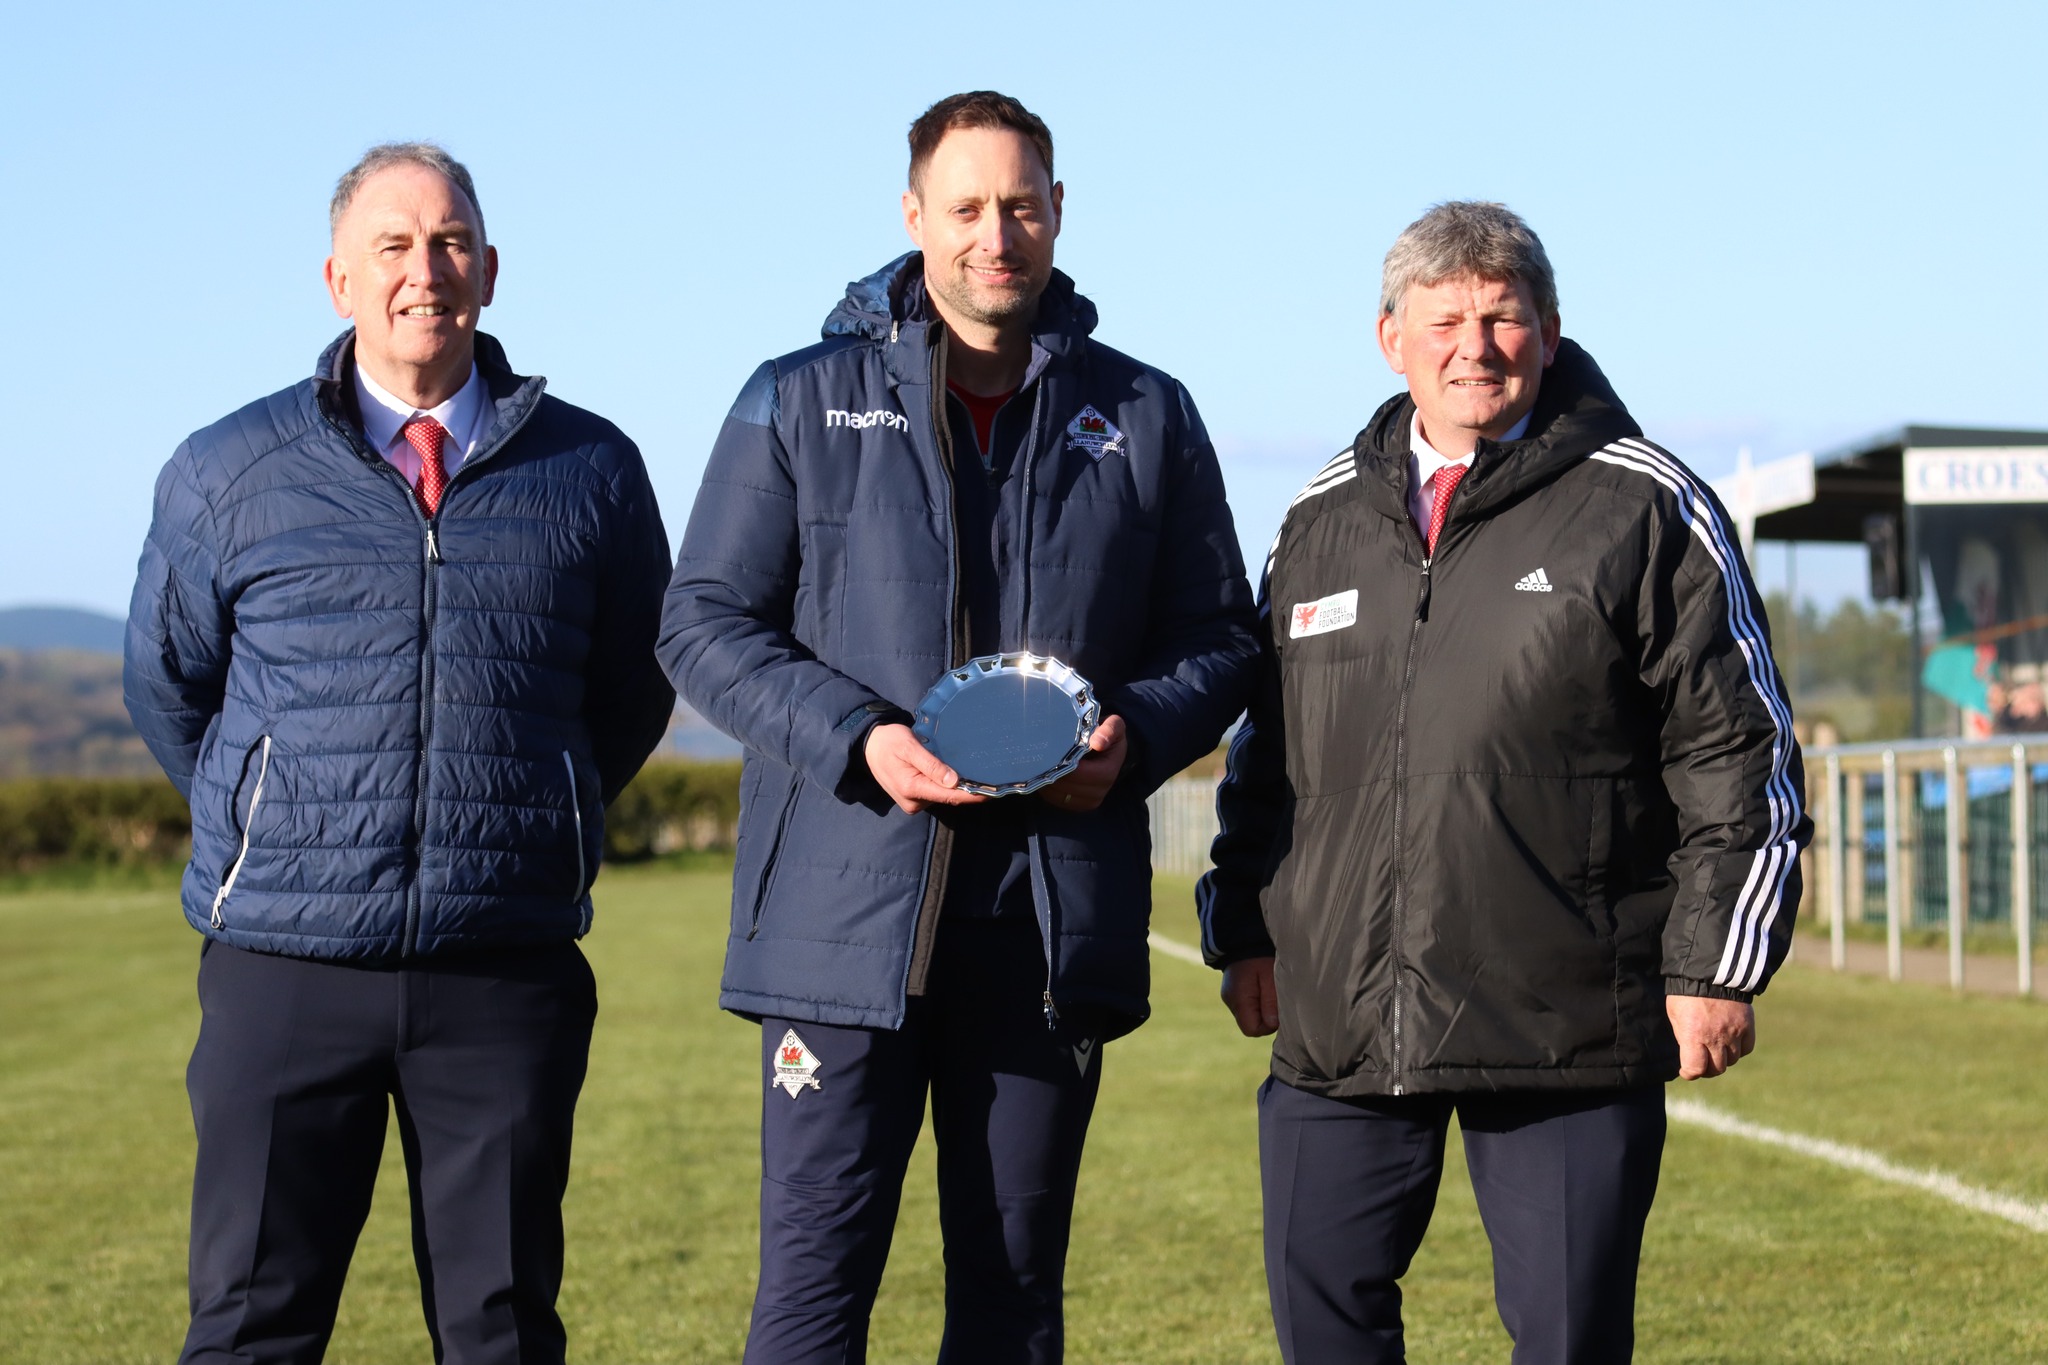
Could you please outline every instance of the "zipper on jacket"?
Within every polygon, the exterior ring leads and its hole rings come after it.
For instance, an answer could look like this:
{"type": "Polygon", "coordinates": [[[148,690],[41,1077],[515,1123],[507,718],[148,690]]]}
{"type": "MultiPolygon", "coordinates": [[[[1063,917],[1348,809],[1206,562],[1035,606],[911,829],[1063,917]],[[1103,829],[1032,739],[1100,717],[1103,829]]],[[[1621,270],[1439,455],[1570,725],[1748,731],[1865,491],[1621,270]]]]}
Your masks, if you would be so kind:
{"type": "Polygon", "coordinates": [[[1028,647],[1032,599],[1029,567],[1034,546],[1033,509],[1036,476],[1044,416],[1044,397],[1047,386],[1045,374],[1041,373],[1034,385],[1033,400],[1025,446],[1021,454],[1020,487],[1022,500],[1017,561],[1020,581],[1020,622],[1027,636],[1020,643],[1028,647]]]}
{"type": "Polygon", "coordinates": [[[957,502],[957,470],[946,403],[946,333],[940,328],[940,344],[934,350],[932,382],[932,419],[941,468],[947,484],[947,512],[951,577],[950,654],[949,667],[959,667],[971,654],[971,622],[968,604],[962,588],[962,563],[957,502]]]}
{"type": "MultiPolygon", "coordinates": [[[[962,574],[955,465],[946,406],[946,357],[947,335],[941,323],[933,322],[926,335],[937,332],[937,344],[932,347],[930,412],[939,461],[946,483],[951,583],[949,667],[957,667],[968,658],[971,624],[961,582],[962,574]]],[[[950,861],[953,830],[935,818],[935,830],[929,847],[924,893],[916,916],[905,987],[907,996],[924,995],[950,861]]]]}
{"type": "MultiPolygon", "coordinates": [[[[1047,376],[1042,372],[1033,384],[1033,397],[1025,444],[1020,453],[1020,467],[1017,472],[1022,503],[1019,521],[1019,546],[1016,562],[1018,570],[1020,605],[1019,620],[1025,636],[1019,643],[1029,647],[1032,579],[1029,570],[1033,545],[1033,499],[1044,417],[1047,376]]],[[[1041,926],[1046,970],[1042,1001],[1048,1032],[1057,1032],[1059,1016],[1052,988],[1056,974],[1056,938],[1052,929],[1050,903],[1048,899],[1046,918],[1041,926]]],[[[1034,814],[1028,839],[1041,839],[1034,814]]],[[[1049,877],[1044,894],[1049,896],[1049,877]]]]}
{"type": "Polygon", "coordinates": [[[575,834],[577,878],[576,889],[572,903],[579,908],[579,929],[576,937],[580,938],[589,930],[590,912],[585,902],[589,879],[586,856],[584,850],[584,829],[580,811],[580,799],[571,753],[565,749],[561,753],[568,779],[569,804],[575,834]]]}
{"type": "Polygon", "coordinates": [[[213,901],[210,922],[215,930],[225,929],[223,909],[249,853],[254,822],[263,793],[271,750],[271,737],[266,735],[261,738],[261,758],[248,812],[244,821],[239,852],[225,875],[213,901]]]}
{"type": "MultiPolygon", "coordinates": [[[[329,410],[329,404],[316,400],[316,406],[327,423],[358,457],[397,484],[403,499],[425,536],[425,575],[420,708],[420,750],[416,771],[417,791],[414,815],[414,868],[408,892],[400,954],[403,959],[414,955],[423,899],[420,884],[426,835],[427,790],[433,699],[433,623],[436,594],[435,572],[442,562],[437,533],[438,514],[430,519],[421,509],[414,488],[397,469],[365,443],[361,435],[329,410]]],[[[456,483],[512,442],[537,412],[540,400],[537,395],[514,424],[493,443],[482,447],[450,476],[443,494],[443,504],[456,483]]]]}
{"type": "Polygon", "coordinates": [[[780,856],[789,821],[800,794],[803,777],[795,775],[778,817],[772,842],[757,881],[749,930],[746,936],[749,942],[756,937],[776,864],[780,856]]]}
{"type": "Polygon", "coordinates": [[[1046,974],[1042,998],[1043,1011],[1049,1033],[1057,1031],[1060,1016],[1053,991],[1055,956],[1053,946],[1057,941],[1053,919],[1054,906],[1051,888],[1051,875],[1046,858],[1044,840],[1037,811],[1028,811],[1026,817],[1027,828],[1025,848],[1029,869],[1029,880],[1034,906],[1034,923],[1040,930],[1046,974]]]}
{"type": "Polygon", "coordinates": [[[1416,657],[1420,631],[1427,617],[1431,591],[1432,557],[1426,554],[1422,562],[1416,609],[1408,640],[1402,685],[1398,700],[1395,733],[1395,769],[1393,826],[1393,847],[1395,890],[1392,933],[1390,938],[1393,975],[1392,1037],[1393,1095],[1405,1094],[1403,1079],[1403,996],[1405,973],[1401,952],[1405,927],[1408,887],[1405,840],[1405,824],[1407,785],[1407,715],[1416,672],[1416,657]]]}
{"type": "Polygon", "coordinates": [[[421,876],[427,824],[434,681],[434,631],[437,611],[438,571],[441,561],[434,520],[426,520],[423,563],[422,644],[419,713],[419,749],[416,766],[416,794],[414,818],[416,858],[415,872],[407,897],[401,957],[411,957],[416,950],[423,898],[421,876]]]}

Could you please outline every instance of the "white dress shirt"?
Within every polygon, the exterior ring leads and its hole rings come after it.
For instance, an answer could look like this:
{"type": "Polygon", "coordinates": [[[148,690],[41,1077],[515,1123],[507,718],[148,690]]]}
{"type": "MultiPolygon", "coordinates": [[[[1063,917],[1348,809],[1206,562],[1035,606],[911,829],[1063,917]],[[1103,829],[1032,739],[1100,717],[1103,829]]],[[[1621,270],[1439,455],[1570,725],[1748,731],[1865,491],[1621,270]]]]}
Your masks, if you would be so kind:
{"type": "Polygon", "coordinates": [[[470,377],[456,395],[432,409],[417,409],[371,380],[359,363],[354,368],[358,405],[368,443],[416,489],[421,465],[419,453],[401,433],[405,424],[418,415],[437,421],[445,431],[442,457],[445,473],[451,480],[486,433],[490,409],[478,371],[473,363],[470,377]]]}
{"type": "MultiPolygon", "coordinates": [[[[1452,465],[1469,467],[1473,459],[1472,451],[1457,459],[1447,458],[1430,446],[1423,438],[1419,408],[1411,419],[1409,463],[1410,467],[1409,508],[1418,530],[1426,539],[1433,511],[1435,494],[1433,479],[1439,469],[1452,465]]],[[[1497,440],[1502,443],[1518,440],[1525,435],[1533,413],[1533,409],[1497,440]]]]}

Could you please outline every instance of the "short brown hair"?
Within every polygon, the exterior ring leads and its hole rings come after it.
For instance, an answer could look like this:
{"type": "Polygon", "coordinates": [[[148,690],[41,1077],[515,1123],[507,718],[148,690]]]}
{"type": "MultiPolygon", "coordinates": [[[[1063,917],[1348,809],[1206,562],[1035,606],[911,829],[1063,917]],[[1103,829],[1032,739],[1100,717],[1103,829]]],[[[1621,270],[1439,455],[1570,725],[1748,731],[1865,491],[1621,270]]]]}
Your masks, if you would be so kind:
{"type": "Polygon", "coordinates": [[[1015,99],[994,91],[982,90],[956,94],[937,101],[912,123],[908,136],[910,150],[909,185],[913,193],[921,193],[921,182],[925,169],[946,134],[957,129],[999,128],[1012,130],[1027,138],[1039,153],[1050,183],[1054,178],[1054,156],[1052,135],[1044,122],[1015,99]]]}

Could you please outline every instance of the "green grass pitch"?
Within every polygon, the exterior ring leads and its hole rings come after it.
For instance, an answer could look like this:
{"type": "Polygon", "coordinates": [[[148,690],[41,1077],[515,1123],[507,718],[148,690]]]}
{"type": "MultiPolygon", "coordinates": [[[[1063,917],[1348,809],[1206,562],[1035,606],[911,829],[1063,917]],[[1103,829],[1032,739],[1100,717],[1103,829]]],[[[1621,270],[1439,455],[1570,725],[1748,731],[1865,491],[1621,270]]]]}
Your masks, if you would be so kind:
{"type": "MultiPolygon", "coordinates": [[[[184,1245],[192,1140],[181,1077],[198,1016],[192,988],[198,945],[164,890],[71,889],[0,894],[0,1361],[102,1365],[172,1359],[182,1334],[184,1245]]],[[[568,1204],[569,1266],[563,1305],[574,1359],[610,1365],[738,1360],[753,1283],[759,1078],[754,1030],[715,1010],[727,878],[718,868],[613,870],[600,886],[598,928],[588,942],[603,1000],[568,1204]]],[[[1641,1280],[1639,1361],[1704,1364],[2048,1361],[2048,1237],[1779,1150],[1674,1124],[1641,1280]]],[[[1155,955],[1153,1022],[1107,1050],[1104,1088],[1085,1167],[1068,1279],[1069,1358],[1078,1362],[1274,1362],[1259,1250],[1253,1091],[1264,1071],[1265,1047],[1237,1036],[1214,998],[1214,973],[1155,955]]],[[[2048,1199],[2048,1008],[1832,976],[1795,963],[1760,1006],[1761,1050],[1727,1079],[1674,1089],[1746,1119],[1848,1143],[2034,1201],[2048,1199]]],[[[1461,1168],[1453,1159],[1430,1237],[1407,1283],[1410,1354],[1420,1362],[1504,1361],[1508,1343],[1491,1309],[1487,1249],[1461,1168]]],[[[343,1365],[424,1360],[396,1139],[352,1271],[330,1360],[343,1365]]],[[[872,1337],[875,1362],[929,1361],[938,1341],[940,1276],[929,1143],[915,1159],[872,1337]]],[[[1175,938],[1194,938],[1187,883],[1161,880],[1154,923],[1175,938]]]]}

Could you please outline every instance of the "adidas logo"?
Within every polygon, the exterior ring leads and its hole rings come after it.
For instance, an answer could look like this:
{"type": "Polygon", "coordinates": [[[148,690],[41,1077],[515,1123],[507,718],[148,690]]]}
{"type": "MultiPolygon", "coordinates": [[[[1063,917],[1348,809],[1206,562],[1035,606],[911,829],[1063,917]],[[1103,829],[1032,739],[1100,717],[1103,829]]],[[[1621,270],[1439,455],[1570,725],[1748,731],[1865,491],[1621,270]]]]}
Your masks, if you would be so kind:
{"type": "Polygon", "coordinates": [[[1542,567],[1538,569],[1520,579],[1515,585],[1516,591],[1539,592],[1553,592],[1553,587],[1542,567]]]}

